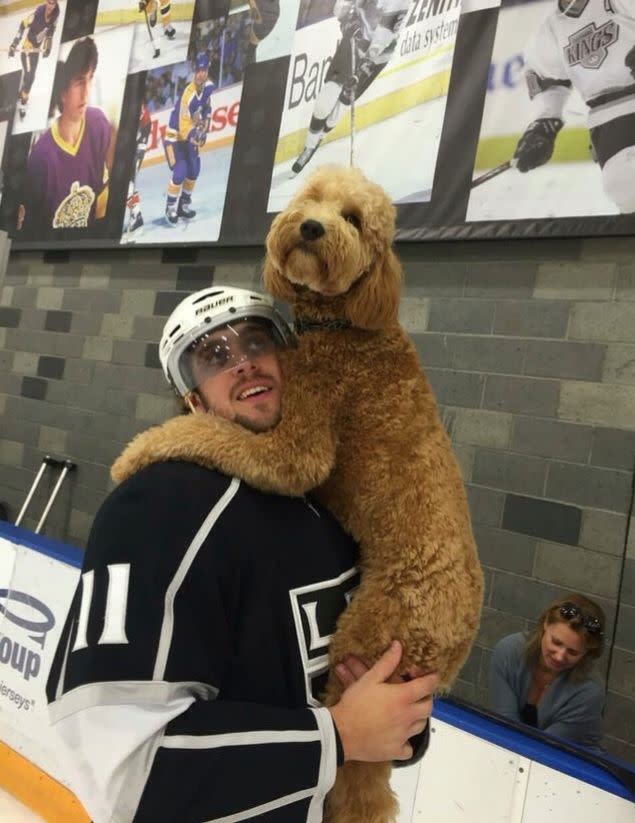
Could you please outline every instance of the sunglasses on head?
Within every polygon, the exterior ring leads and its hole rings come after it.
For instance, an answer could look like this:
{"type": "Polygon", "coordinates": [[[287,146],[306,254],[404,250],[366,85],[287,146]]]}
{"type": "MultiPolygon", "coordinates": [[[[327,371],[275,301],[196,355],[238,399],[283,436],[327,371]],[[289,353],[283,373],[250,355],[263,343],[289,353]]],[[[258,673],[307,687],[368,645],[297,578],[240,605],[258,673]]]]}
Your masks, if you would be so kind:
{"type": "Polygon", "coordinates": [[[596,617],[586,614],[576,605],[570,602],[565,602],[559,608],[559,614],[567,620],[578,619],[589,634],[603,637],[603,633],[600,620],[596,617]]]}

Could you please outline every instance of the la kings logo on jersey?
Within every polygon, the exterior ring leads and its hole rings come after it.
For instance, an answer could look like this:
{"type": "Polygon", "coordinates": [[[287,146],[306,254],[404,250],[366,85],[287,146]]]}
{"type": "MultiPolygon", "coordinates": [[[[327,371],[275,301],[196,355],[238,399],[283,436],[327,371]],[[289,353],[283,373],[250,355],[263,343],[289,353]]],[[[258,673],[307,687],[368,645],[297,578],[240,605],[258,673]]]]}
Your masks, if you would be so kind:
{"type": "Polygon", "coordinates": [[[607,58],[609,47],[619,39],[619,26],[615,21],[609,20],[600,27],[596,27],[595,23],[591,23],[569,37],[569,44],[564,47],[565,62],[572,67],[578,65],[588,69],[599,69],[607,58]]]}
{"type": "Polygon", "coordinates": [[[338,617],[350,601],[359,583],[360,576],[357,568],[352,568],[336,578],[318,583],[290,590],[291,605],[302,662],[305,680],[307,704],[316,707],[320,705],[319,698],[325,687],[328,674],[328,649],[331,637],[334,633],[338,617]]]}

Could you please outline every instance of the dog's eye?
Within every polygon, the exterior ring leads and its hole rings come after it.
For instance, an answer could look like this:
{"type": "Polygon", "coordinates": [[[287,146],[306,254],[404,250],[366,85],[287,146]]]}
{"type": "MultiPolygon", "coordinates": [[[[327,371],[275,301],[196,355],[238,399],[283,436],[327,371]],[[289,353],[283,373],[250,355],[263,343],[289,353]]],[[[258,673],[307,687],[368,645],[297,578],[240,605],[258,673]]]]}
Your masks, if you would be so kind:
{"type": "Polygon", "coordinates": [[[353,225],[358,231],[361,230],[361,221],[359,217],[353,213],[345,212],[341,215],[345,220],[353,225]]]}

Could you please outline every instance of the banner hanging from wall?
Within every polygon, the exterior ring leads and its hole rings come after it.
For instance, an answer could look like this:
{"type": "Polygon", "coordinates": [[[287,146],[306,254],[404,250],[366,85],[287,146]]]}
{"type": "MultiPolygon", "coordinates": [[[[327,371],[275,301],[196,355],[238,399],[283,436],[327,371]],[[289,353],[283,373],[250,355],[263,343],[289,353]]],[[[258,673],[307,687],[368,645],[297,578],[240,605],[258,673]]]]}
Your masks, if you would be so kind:
{"type": "Polygon", "coordinates": [[[0,226],[10,233],[14,248],[196,244],[254,245],[262,243],[270,223],[315,168],[325,164],[355,165],[386,189],[396,205],[399,240],[630,234],[635,232],[635,0],[188,0],[6,0],[0,8],[0,226]]]}

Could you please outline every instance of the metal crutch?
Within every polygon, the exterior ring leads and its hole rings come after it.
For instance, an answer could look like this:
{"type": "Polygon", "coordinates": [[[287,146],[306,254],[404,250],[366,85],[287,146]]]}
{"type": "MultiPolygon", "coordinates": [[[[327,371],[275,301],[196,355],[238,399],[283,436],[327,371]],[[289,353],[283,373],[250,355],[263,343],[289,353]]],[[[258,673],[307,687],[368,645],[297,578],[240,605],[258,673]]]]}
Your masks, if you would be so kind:
{"type": "Polygon", "coordinates": [[[44,473],[48,465],[54,468],[61,468],[62,470],[56,484],[38,523],[35,533],[39,534],[68,472],[76,468],[76,464],[69,460],[58,460],[48,455],[46,455],[30,489],[26,499],[21,509],[15,522],[15,526],[19,526],[44,473]]]}

